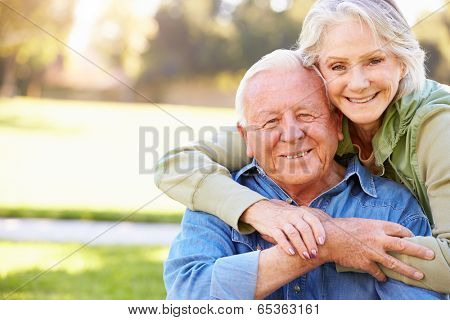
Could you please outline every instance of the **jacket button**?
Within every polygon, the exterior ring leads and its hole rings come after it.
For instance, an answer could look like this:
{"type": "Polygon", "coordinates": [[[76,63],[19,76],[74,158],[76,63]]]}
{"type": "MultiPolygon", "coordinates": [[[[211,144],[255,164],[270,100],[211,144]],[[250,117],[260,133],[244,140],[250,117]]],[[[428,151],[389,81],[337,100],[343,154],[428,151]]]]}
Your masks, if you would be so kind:
{"type": "Polygon", "coordinates": [[[295,285],[294,288],[293,287],[295,293],[298,294],[300,293],[301,289],[299,285],[295,285]]]}
{"type": "Polygon", "coordinates": [[[286,203],[292,204],[293,203],[293,199],[292,198],[288,198],[284,200],[286,201],[284,202],[288,202],[286,203]]]}

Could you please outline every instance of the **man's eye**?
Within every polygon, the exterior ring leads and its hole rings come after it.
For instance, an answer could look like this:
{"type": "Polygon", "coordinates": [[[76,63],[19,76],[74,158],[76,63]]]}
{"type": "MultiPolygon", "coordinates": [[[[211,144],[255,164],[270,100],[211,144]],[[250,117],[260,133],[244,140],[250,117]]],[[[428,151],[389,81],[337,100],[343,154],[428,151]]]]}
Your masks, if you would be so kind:
{"type": "Polygon", "coordinates": [[[334,71],[344,71],[346,69],[344,65],[340,64],[335,64],[331,66],[331,69],[334,71]]]}
{"type": "Polygon", "coordinates": [[[263,125],[263,128],[272,128],[276,126],[278,122],[278,119],[272,119],[268,121],[263,125]]]}
{"type": "Polygon", "coordinates": [[[303,121],[310,121],[314,120],[314,116],[311,114],[300,113],[302,114],[298,114],[297,118],[303,121]]]}

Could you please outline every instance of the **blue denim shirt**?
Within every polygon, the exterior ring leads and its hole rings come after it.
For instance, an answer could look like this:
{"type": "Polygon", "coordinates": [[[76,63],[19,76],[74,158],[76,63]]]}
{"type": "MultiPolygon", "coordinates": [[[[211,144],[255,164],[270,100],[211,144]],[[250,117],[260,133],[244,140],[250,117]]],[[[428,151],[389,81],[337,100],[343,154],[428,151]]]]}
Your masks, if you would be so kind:
{"type": "MultiPolygon", "coordinates": [[[[168,299],[253,299],[255,291],[260,250],[270,248],[272,244],[262,239],[257,232],[247,235],[241,234],[216,217],[207,213],[186,210],[182,223],[182,230],[173,243],[164,266],[164,278],[168,299]]],[[[356,158],[352,158],[348,164],[345,176],[341,182],[312,201],[310,207],[321,209],[333,217],[356,217],[392,221],[407,227],[416,235],[429,236],[431,232],[429,223],[417,201],[407,189],[392,181],[371,175],[367,169],[361,165],[356,158]]],[[[389,278],[385,283],[379,282],[369,274],[348,272],[338,274],[334,263],[327,263],[288,283],[265,298],[267,299],[438,299],[446,297],[435,292],[411,286],[389,278]]],[[[289,200],[289,196],[254,161],[233,174],[233,179],[270,199],[289,200]]]]}

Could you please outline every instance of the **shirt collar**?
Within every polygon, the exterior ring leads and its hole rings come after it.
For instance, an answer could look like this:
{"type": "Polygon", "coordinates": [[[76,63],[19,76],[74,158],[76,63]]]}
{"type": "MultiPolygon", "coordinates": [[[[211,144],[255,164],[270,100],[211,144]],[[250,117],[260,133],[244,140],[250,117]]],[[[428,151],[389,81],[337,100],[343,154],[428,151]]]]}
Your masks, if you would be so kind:
{"type": "Polygon", "coordinates": [[[241,175],[246,174],[250,174],[251,171],[258,170],[258,172],[263,172],[262,168],[259,167],[255,158],[254,157],[250,163],[246,165],[238,171],[236,172],[234,180],[238,180],[241,175]]]}
{"type": "MultiPolygon", "coordinates": [[[[358,159],[356,155],[347,161],[347,167],[343,181],[347,181],[354,176],[358,178],[358,181],[363,191],[367,194],[372,197],[377,198],[377,194],[373,176],[366,167],[363,166],[358,159]]],[[[258,164],[255,158],[253,158],[252,162],[248,164],[242,168],[237,172],[235,176],[235,180],[238,180],[241,175],[245,175],[252,174],[255,170],[259,174],[264,176],[266,174],[262,168],[258,164]]]]}
{"type": "Polygon", "coordinates": [[[372,197],[377,198],[377,194],[373,176],[366,167],[361,164],[357,156],[353,156],[348,162],[346,172],[343,180],[348,181],[352,176],[356,176],[361,187],[365,193],[372,197]]]}

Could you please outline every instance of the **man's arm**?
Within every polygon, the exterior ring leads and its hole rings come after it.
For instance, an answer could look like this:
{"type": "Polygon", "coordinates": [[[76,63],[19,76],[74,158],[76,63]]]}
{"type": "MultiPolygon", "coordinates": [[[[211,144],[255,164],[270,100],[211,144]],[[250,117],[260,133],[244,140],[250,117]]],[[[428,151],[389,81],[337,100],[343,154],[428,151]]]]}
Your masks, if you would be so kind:
{"type": "Polygon", "coordinates": [[[263,299],[270,294],[286,284],[326,262],[326,257],[321,256],[310,260],[303,260],[299,255],[291,256],[286,254],[280,246],[277,245],[271,248],[261,251],[259,259],[258,273],[254,298],[257,299],[263,299]]]}
{"type": "Polygon", "coordinates": [[[182,231],[173,242],[167,259],[164,264],[164,280],[167,293],[167,299],[253,299],[258,263],[259,251],[251,252],[237,255],[232,239],[231,229],[224,222],[209,214],[187,210],[183,218],[182,231]],[[246,284],[243,286],[236,286],[236,284],[246,284]]]}

